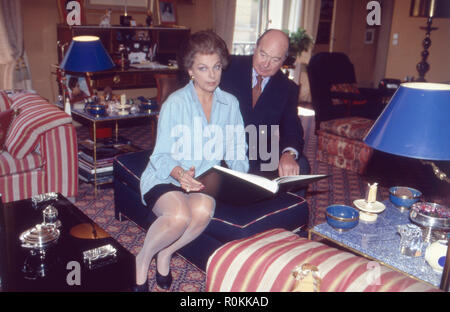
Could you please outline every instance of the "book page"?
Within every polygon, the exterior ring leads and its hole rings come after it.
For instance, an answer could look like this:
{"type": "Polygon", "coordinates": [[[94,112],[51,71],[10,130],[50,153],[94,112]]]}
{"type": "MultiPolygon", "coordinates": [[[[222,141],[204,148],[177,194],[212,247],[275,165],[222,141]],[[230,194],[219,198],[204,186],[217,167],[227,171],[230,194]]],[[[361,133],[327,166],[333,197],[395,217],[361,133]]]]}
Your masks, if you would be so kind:
{"type": "Polygon", "coordinates": [[[296,181],[306,179],[313,179],[317,177],[322,177],[325,175],[293,175],[289,176],[279,177],[273,180],[275,182],[280,184],[287,183],[294,181],[296,181]]]}
{"type": "Polygon", "coordinates": [[[250,182],[264,188],[265,189],[275,194],[278,190],[278,184],[276,181],[272,181],[263,177],[258,176],[253,174],[245,173],[237,171],[222,167],[223,166],[214,166],[215,169],[219,170],[242,179],[250,182]]]}

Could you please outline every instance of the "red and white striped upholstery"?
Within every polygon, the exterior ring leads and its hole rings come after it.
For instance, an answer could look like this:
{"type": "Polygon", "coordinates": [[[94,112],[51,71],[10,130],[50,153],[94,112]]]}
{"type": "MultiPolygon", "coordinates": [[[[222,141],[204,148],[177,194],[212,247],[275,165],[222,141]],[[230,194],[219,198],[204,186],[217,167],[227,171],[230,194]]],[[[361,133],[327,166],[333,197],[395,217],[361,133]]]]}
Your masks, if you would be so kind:
{"type": "Polygon", "coordinates": [[[330,247],[322,243],[302,238],[291,232],[281,229],[273,229],[247,238],[233,241],[226,244],[215,251],[209,259],[206,271],[207,276],[206,285],[207,291],[234,292],[281,292],[292,291],[295,282],[292,272],[297,266],[308,263],[318,267],[321,280],[320,291],[327,292],[358,291],[372,292],[417,291],[438,291],[438,289],[394,271],[382,265],[377,265],[362,257],[330,247]],[[379,279],[374,277],[376,272],[379,272],[379,279]]]}
{"type": "Polygon", "coordinates": [[[35,152],[30,153],[25,157],[21,159],[17,159],[13,158],[10,153],[0,153],[0,176],[4,176],[14,174],[18,174],[24,172],[31,171],[42,167],[43,163],[42,161],[42,157],[39,153],[35,152]]]}
{"type": "Polygon", "coordinates": [[[49,130],[64,124],[71,123],[71,117],[36,94],[26,94],[16,99],[11,106],[15,109],[19,109],[19,113],[14,120],[11,125],[6,139],[5,146],[9,153],[15,158],[20,159],[24,157],[33,150],[37,143],[39,136],[49,130]]]}
{"type": "Polygon", "coordinates": [[[9,131],[8,138],[12,142],[22,142],[25,146],[13,150],[18,152],[20,157],[6,151],[0,152],[0,193],[4,202],[9,202],[29,198],[36,195],[48,192],[58,192],[67,197],[75,197],[78,191],[77,152],[77,143],[75,129],[71,122],[71,117],[66,114],[37,95],[33,94],[21,94],[16,96],[11,107],[20,109],[19,116],[28,116],[34,120],[31,124],[23,117],[23,126],[9,131]],[[23,131],[29,134],[26,140],[21,138],[26,136],[23,131]]]}
{"type": "Polygon", "coordinates": [[[0,112],[1,112],[5,111],[11,107],[11,100],[8,96],[6,92],[2,90],[0,90],[0,112]]]}

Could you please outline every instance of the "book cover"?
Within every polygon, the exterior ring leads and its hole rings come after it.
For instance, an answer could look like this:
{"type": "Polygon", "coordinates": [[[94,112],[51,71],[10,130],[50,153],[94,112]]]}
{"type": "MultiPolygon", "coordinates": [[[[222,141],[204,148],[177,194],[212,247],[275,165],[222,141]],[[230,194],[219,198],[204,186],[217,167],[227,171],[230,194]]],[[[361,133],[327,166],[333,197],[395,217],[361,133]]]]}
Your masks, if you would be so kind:
{"type": "Polygon", "coordinates": [[[240,172],[227,168],[219,166],[214,166],[196,178],[206,187],[201,192],[209,195],[222,202],[237,205],[243,205],[272,198],[278,194],[283,192],[287,192],[293,189],[298,189],[305,188],[312,183],[328,177],[328,175],[302,175],[282,177],[271,180],[261,176],[240,172]]]}
{"type": "MultiPolygon", "coordinates": [[[[94,180],[94,174],[88,172],[81,168],[79,168],[78,173],[79,178],[83,181],[88,182],[93,182],[94,180]]],[[[102,182],[105,180],[107,180],[112,179],[113,175],[112,172],[103,172],[101,173],[97,173],[97,182],[102,182]]]]}

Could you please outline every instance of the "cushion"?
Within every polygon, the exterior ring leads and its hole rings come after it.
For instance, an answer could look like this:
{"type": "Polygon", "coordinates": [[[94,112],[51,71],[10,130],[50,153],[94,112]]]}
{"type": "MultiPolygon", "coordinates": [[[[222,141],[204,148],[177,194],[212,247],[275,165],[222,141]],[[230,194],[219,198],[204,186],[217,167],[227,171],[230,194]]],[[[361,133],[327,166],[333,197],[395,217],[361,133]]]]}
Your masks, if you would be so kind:
{"type": "Polygon", "coordinates": [[[5,152],[0,153],[0,176],[8,176],[14,174],[31,171],[37,168],[39,168],[43,166],[42,160],[42,156],[35,152],[30,153],[22,159],[16,159],[12,157],[9,153],[5,152]]]}
{"type": "Polygon", "coordinates": [[[8,109],[4,111],[0,111],[0,151],[2,151],[5,143],[7,134],[14,116],[14,110],[12,109],[8,109]]]}
{"type": "Polygon", "coordinates": [[[374,121],[366,118],[360,117],[345,117],[347,118],[342,118],[325,121],[320,123],[320,130],[340,136],[352,139],[358,140],[362,140],[373,125],[374,121]]]}
{"type": "Polygon", "coordinates": [[[0,90],[0,112],[2,112],[8,110],[11,106],[12,101],[11,100],[8,96],[6,92],[2,90],[0,90]]]}
{"type": "Polygon", "coordinates": [[[329,90],[333,93],[331,95],[332,105],[340,105],[344,104],[349,105],[363,105],[367,103],[367,100],[361,99],[360,91],[355,83],[341,83],[339,84],[333,84],[329,90]]]}
{"type": "Polygon", "coordinates": [[[32,93],[16,93],[11,96],[12,104],[11,102],[11,107],[18,109],[30,108],[34,106],[36,106],[40,104],[49,104],[47,100],[36,94],[32,93]]]}
{"type": "Polygon", "coordinates": [[[381,265],[377,268],[380,273],[379,280],[374,281],[372,268],[374,263],[362,257],[329,246],[322,243],[302,238],[291,232],[279,228],[270,230],[242,239],[229,242],[216,250],[209,258],[206,271],[206,290],[217,292],[253,292],[257,291],[268,292],[293,291],[295,281],[293,272],[297,267],[307,263],[318,268],[318,274],[322,280],[320,291],[336,292],[345,291],[367,291],[371,292],[402,291],[439,291],[438,289],[381,265]]]}
{"type": "Polygon", "coordinates": [[[254,203],[243,206],[237,206],[229,205],[218,201],[214,216],[209,225],[204,231],[220,241],[225,242],[235,239],[239,239],[274,227],[274,225],[282,226],[291,230],[304,226],[308,223],[309,212],[307,203],[305,199],[294,194],[290,193],[282,193],[269,200],[254,203]]]}
{"type": "Polygon", "coordinates": [[[12,157],[19,159],[23,158],[32,151],[38,142],[39,136],[43,133],[58,126],[72,122],[72,118],[55,106],[50,104],[45,100],[39,96],[34,94],[26,94],[17,97],[13,102],[12,107],[16,109],[20,109],[19,115],[14,120],[9,130],[5,144],[6,149],[10,153],[12,157]]]}

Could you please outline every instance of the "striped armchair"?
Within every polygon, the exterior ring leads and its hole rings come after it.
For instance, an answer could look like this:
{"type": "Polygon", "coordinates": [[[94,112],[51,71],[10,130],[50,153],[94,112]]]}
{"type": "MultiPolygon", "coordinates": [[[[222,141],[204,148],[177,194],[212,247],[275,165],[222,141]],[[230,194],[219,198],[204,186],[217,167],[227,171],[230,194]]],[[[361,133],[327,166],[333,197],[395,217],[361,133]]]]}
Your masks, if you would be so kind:
{"type": "Polygon", "coordinates": [[[0,191],[4,202],[9,202],[29,198],[35,195],[50,192],[58,192],[67,197],[76,197],[78,189],[77,154],[77,145],[76,134],[71,117],[38,95],[31,93],[12,94],[9,98],[4,91],[0,91],[0,115],[5,114],[9,111],[15,111],[15,116],[7,122],[0,123],[0,129],[5,139],[0,141],[0,191]]]}

